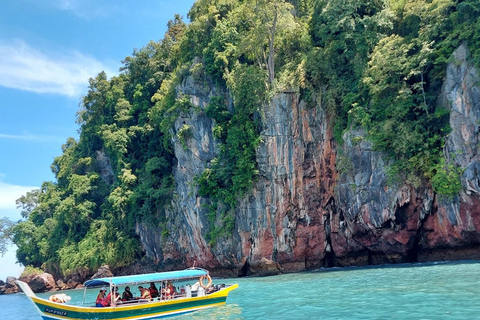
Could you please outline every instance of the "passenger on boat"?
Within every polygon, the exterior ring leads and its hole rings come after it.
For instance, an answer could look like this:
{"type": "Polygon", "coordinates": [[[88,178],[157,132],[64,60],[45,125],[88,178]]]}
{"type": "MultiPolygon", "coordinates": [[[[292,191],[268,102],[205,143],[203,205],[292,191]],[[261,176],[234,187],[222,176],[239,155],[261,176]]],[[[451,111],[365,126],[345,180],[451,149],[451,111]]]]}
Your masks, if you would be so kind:
{"type": "Polygon", "coordinates": [[[161,283],[161,299],[165,299],[169,298],[167,296],[167,291],[168,285],[167,281],[165,281],[161,283]]]}
{"type": "Polygon", "coordinates": [[[174,298],[175,294],[176,294],[176,290],[172,283],[170,282],[168,282],[166,288],[164,290],[164,294],[166,299],[170,299],[174,298]]]}
{"type": "Polygon", "coordinates": [[[67,303],[72,298],[64,293],[60,293],[62,294],[56,294],[52,295],[49,297],[49,301],[60,303],[67,303]]]}
{"type": "Polygon", "coordinates": [[[122,301],[129,301],[134,299],[133,296],[132,291],[131,293],[130,289],[129,286],[125,287],[125,290],[123,294],[122,295],[122,301]]]}
{"type": "Polygon", "coordinates": [[[100,290],[99,295],[98,293],[97,298],[95,304],[96,302],[96,307],[103,307],[102,301],[105,299],[106,288],[104,287],[103,286],[100,290]]]}
{"type": "Polygon", "coordinates": [[[105,307],[113,305],[116,305],[116,304],[121,298],[121,297],[118,292],[118,287],[114,287],[112,290],[103,301],[102,304],[105,307]],[[112,296],[112,291],[113,293],[113,299],[112,296]],[[113,301],[113,304],[112,303],[113,301]]]}
{"type": "Polygon", "coordinates": [[[141,294],[141,297],[138,299],[146,299],[150,301],[152,300],[149,289],[143,288],[143,286],[139,286],[138,288],[141,294]]]}
{"type": "Polygon", "coordinates": [[[151,282],[150,285],[149,289],[148,289],[150,293],[151,298],[155,298],[159,296],[159,292],[157,288],[154,283],[155,282],[151,282]]]}

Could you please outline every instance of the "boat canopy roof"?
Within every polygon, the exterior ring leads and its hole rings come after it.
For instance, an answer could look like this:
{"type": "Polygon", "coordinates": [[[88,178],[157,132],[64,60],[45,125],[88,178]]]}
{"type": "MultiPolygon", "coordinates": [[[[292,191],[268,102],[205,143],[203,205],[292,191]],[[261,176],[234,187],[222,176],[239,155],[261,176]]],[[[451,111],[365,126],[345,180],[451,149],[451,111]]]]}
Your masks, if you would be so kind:
{"type": "Polygon", "coordinates": [[[156,273],[134,275],[114,277],[110,277],[100,278],[89,280],[84,283],[84,287],[86,288],[104,286],[110,286],[110,284],[117,286],[138,283],[142,283],[157,282],[173,280],[179,280],[191,278],[195,278],[207,275],[209,271],[199,268],[190,269],[175,271],[156,273]]]}

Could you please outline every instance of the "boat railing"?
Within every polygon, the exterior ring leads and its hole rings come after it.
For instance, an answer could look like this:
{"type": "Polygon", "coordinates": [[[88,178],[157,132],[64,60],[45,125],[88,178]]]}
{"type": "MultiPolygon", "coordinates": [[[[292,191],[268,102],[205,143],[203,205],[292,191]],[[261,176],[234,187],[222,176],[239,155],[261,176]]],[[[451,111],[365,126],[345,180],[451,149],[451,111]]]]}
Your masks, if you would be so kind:
{"type": "Polygon", "coordinates": [[[144,303],[151,302],[150,300],[146,299],[135,299],[131,300],[125,301],[120,301],[116,302],[117,306],[124,305],[129,305],[139,303],[144,303]]]}
{"type": "Polygon", "coordinates": [[[223,284],[219,285],[216,285],[214,290],[208,293],[203,290],[192,290],[190,296],[187,292],[181,293],[176,293],[173,297],[169,298],[164,298],[142,299],[136,299],[125,301],[118,301],[116,304],[118,307],[131,305],[133,304],[148,303],[161,302],[165,302],[185,298],[192,298],[206,296],[210,294],[224,289],[229,286],[223,284]]]}

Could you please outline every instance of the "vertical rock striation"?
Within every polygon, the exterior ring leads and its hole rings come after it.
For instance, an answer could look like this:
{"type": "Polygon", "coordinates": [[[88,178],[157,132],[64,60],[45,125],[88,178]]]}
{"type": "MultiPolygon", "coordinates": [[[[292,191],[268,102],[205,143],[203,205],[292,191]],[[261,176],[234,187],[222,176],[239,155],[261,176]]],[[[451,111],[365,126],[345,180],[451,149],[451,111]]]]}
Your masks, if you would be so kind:
{"type": "Polygon", "coordinates": [[[264,108],[264,127],[261,134],[263,142],[258,150],[257,155],[260,177],[252,191],[239,205],[237,212],[237,231],[241,239],[241,258],[244,265],[243,272],[248,274],[251,266],[254,270],[261,270],[266,261],[276,261],[279,270],[296,271],[321,266],[327,253],[329,233],[325,226],[334,205],[333,193],[336,176],[335,163],[335,152],[332,142],[332,134],[324,110],[318,107],[309,107],[295,94],[280,94],[274,98],[272,102],[264,108]]]}
{"type": "Polygon", "coordinates": [[[338,219],[333,225],[333,246],[337,263],[341,265],[358,265],[415,261],[419,233],[424,217],[432,212],[433,194],[429,189],[424,188],[416,189],[407,184],[388,183],[386,173],[388,166],[380,152],[372,150],[372,144],[365,139],[363,130],[352,130],[344,135],[344,145],[341,151],[342,155],[337,165],[341,173],[338,182],[336,197],[338,201],[338,219]]]}
{"type": "Polygon", "coordinates": [[[478,86],[479,80],[476,70],[468,62],[468,49],[463,45],[454,52],[454,61],[448,65],[445,82],[438,101],[442,105],[450,109],[450,125],[452,129],[444,153],[448,162],[453,163],[465,170],[462,179],[464,188],[454,200],[443,199],[435,195],[430,186],[426,185],[416,188],[406,183],[396,185],[387,183],[386,171],[388,166],[379,152],[373,151],[369,142],[365,140],[362,130],[352,130],[344,136],[345,143],[341,150],[342,155],[336,166],[341,171],[336,195],[339,205],[339,217],[345,219],[338,224],[334,224],[331,228],[340,227],[333,235],[333,248],[336,254],[336,262],[343,265],[419,261],[445,260],[480,257],[479,243],[480,229],[479,199],[478,140],[480,117],[480,91],[478,86]]]}
{"type": "Polygon", "coordinates": [[[454,53],[453,62],[448,65],[446,78],[439,101],[450,109],[450,124],[452,131],[449,135],[444,152],[447,161],[460,167],[465,171],[461,178],[463,188],[458,197],[450,201],[439,199],[437,203],[437,209],[434,215],[427,217],[425,224],[425,236],[421,245],[424,249],[419,258],[423,261],[445,259],[480,258],[480,189],[479,185],[480,173],[479,137],[480,119],[480,79],[478,72],[468,60],[468,49],[464,43],[454,53]]]}
{"type": "Polygon", "coordinates": [[[213,269],[228,266],[219,264],[218,258],[214,256],[205,239],[207,225],[207,210],[203,205],[207,202],[197,195],[194,178],[203,172],[209,162],[216,157],[218,152],[213,135],[213,121],[207,117],[203,111],[213,96],[225,96],[228,102],[228,95],[217,90],[216,86],[206,87],[197,85],[192,77],[187,77],[177,89],[180,94],[188,96],[193,106],[188,113],[184,112],[176,119],[173,143],[177,163],[174,170],[175,194],[171,207],[166,209],[166,223],[160,226],[153,226],[149,223],[143,222],[137,224],[137,232],[148,255],[164,269],[170,270],[182,267],[190,267],[195,264],[213,269]],[[191,136],[184,146],[175,135],[185,124],[191,127],[191,136]]]}

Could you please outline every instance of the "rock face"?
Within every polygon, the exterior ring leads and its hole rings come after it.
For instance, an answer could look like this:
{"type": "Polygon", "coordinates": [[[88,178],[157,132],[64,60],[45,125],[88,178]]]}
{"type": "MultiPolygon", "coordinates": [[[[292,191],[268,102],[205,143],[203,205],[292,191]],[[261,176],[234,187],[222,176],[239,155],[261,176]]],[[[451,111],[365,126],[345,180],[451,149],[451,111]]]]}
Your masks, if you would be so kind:
{"type": "MultiPolygon", "coordinates": [[[[202,111],[198,112],[192,109],[189,113],[182,113],[175,123],[176,132],[185,125],[189,125],[191,129],[191,138],[188,139],[186,148],[178,139],[173,140],[177,164],[174,172],[176,188],[176,192],[171,210],[165,212],[167,224],[158,227],[143,223],[137,223],[137,231],[148,255],[161,265],[161,269],[166,270],[178,269],[180,267],[190,267],[195,264],[213,269],[219,266],[219,262],[215,260],[214,255],[209,248],[205,237],[207,221],[206,215],[207,209],[202,205],[207,202],[195,194],[194,183],[193,179],[203,171],[208,163],[217,155],[217,150],[213,135],[213,122],[202,111]]],[[[184,95],[189,96],[192,104],[202,110],[206,107],[213,96],[224,96],[229,99],[226,93],[217,91],[216,87],[208,88],[196,85],[192,77],[188,77],[177,90],[184,95]]]]}
{"type": "Polygon", "coordinates": [[[102,278],[109,277],[113,277],[113,274],[110,269],[108,265],[102,265],[97,271],[91,278],[92,279],[102,278]]]}
{"type": "Polygon", "coordinates": [[[29,285],[33,292],[44,292],[51,291],[56,289],[56,284],[54,278],[51,274],[47,273],[41,273],[43,274],[38,274],[27,277],[21,277],[20,280],[25,282],[29,285]]]}
{"type": "Polygon", "coordinates": [[[16,287],[16,282],[15,284],[16,278],[14,277],[7,277],[5,285],[6,288],[11,288],[16,287]]]}
{"type": "Polygon", "coordinates": [[[338,181],[336,197],[338,201],[338,209],[331,219],[331,228],[332,248],[335,255],[336,263],[340,265],[358,265],[415,261],[423,223],[426,216],[432,213],[434,197],[433,191],[427,188],[416,189],[407,184],[400,185],[388,184],[386,172],[387,164],[380,153],[372,150],[372,144],[364,139],[364,132],[360,130],[353,130],[343,136],[345,142],[341,159],[337,164],[342,173],[338,181]]]}
{"type": "Polygon", "coordinates": [[[110,158],[106,155],[105,151],[101,150],[103,151],[96,151],[96,161],[98,169],[99,172],[101,177],[104,182],[110,185],[113,184],[113,183],[115,179],[115,175],[112,167],[110,162],[110,158]]]}
{"type": "Polygon", "coordinates": [[[364,140],[362,130],[351,131],[344,136],[345,144],[342,149],[343,160],[337,162],[337,166],[342,172],[338,181],[336,198],[338,205],[337,217],[340,221],[332,224],[332,247],[336,257],[335,261],[341,265],[444,260],[475,258],[480,257],[480,242],[479,171],[475,169],[479,164],[478,146],[480,117],[480,91],[477,71],[468,62],[468,51],[466,46],[462,45],[454,53],[454,61],[448,65],[446,79],[438,102],[450,109],[450,124],[452,131],[449,136],[445,152],[446,160],[465,170],[462,179],[463,189],[457,198],[450,200],[438,198],[427,184],[418,188],[406,183],[399,185],[388,185],[385,173],[386,165],[381,154],[372,150],[369,142],[364,140]]]}
{"type": "Polygon", "coordinates": [[[332,127],[320,101],[309,107],[294,93],[280,93],[267,105],[262,107],[262,143],[257,151],[259,178],[250,192],[240,201],[236,210],[235,229],[231,237],[218,242],[211,248],[204,237],[209,229],[205,206],[206,200],[197,195],[194,179],[219,152],[212,131],[214,123],[202,112],[213,96],[223,96],[228,106],[233,108],[229,92],[220,92],[214,86],[201,87],[190,76],[177,90],[188,97],[195,108],[177,118],[176,131],[186,125],[191,127],[191,136],[186,142],[174,141],[177,164],[175,171],[176,194],[171,207],[165,214],[168,222],[160,226],[138,223],[137,230],[147,254],[159,264],[161,269],[171,269],[196,265],[219,271],[224,275],[263,275],[317,268],[321,266],[338,266],[438,260],[480,257],[480,160],[478,150],[480,120],[480,82],[476,70],[468,63],[466,46],[461,46],[455,53],[455,62],[448,65],[447,74],[439,102],[451,109],[450,123],[452,128],[445,154],[448,161],[465,169],[462,179],[463,189],[457,198],[449,201],[439,199],[428,184],[415,187],[406,182],[388,183],[386,172],[387,164],[381,153],[374,151],[361,128],[353,129],[344,135],[344,144],[339,147],[333,142],[332,127]]]}
{"type": "Polygon", "coordinates": [[[446,80],[439,99],[442,103],[450,108],[450,124],[452,131],[449,136],[445,150],[446,159],[463,169],[462,183],[463,189],[454,201],[445,202],[440,200],[436,203],[438,207],[434,215],[428,216],[425,222],[425,237],[421,247],[425,249],[420,256],[421,260],[435,260],[441,257],[446,259],[471,258],[480,258],[480,170],[479,138],[480,120],[480,79],[478,72],[468,60],[468,50],[466,45],[462,45],[454,52],[454,62],[448,65],[446,80]]]}
{"type": "Polygon", "coordinates": [[[236,259],[242,267],[241,274],[248,274],[258,270],[263,258],[277,262],[279,271],[297,271],[322,266],[329,253],[329,232],[327,228],[329,216],[335,205],[334,190],[336,178],[335,161],[336,157],[332,141],[332,134],[324,110],[318,107],[308,107],[294,94],[281,94],[274,98],[272,102],[264,108],[264,128],[261,134],[263,142],[258,151],[257,156],[260,174],[260,178],[251,193],[241,201],[237,211],[237,229],[240,247],[236,253],[236,259]]]}
{"type": "Polygon", "coordinates": [[[17,293],[19,290],[15,282],[16,278],[12,277],[7,277],[6,282],[4,282],[0,280],[0,295],[4,294],[8,294],[17,293]]]}

